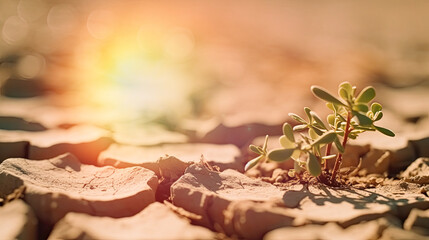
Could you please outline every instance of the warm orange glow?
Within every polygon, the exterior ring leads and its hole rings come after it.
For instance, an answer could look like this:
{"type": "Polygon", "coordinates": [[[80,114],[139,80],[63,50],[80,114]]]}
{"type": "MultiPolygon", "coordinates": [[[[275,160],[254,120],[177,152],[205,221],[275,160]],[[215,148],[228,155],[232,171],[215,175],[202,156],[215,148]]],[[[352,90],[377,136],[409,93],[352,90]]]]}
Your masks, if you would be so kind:
{"type": "Polygon", "coordinates": [[[110,111],[114,110],[121,111],[140,111],[151,114],[161,114],[166,112],[175,113],[189,113],[188,97],[193,88],[189,78],[181,69],[184,63],[192,53],[194,44],[192,36],[189,30],[178,28],[166,29],[150,24],[143,24],[139,26],[122,27],[113,25],[111,20],[103,18],[115,17],[108,10],[98,10],[91,13],[88,18],[87,29],[90,37],[79,43],[72,65],[78,66],[79,70],[75,72],[73,77],[79,81],[81,94],[87,99],[89,104],[100,106],[109,107],[110,111]]]}

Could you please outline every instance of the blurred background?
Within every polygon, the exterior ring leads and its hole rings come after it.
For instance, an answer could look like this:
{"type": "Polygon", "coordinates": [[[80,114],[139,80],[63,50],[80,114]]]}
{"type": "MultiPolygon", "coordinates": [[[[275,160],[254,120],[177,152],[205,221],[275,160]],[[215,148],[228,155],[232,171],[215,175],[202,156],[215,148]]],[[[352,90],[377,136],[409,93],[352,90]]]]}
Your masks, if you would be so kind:
{"type": "MultiPolygon", "coordinates": [[[[90,119],[101,125],[115,121],[159,122],[171,129],[186,128],[190,120],[217,120],[227,127],[255,123],[277,126],[287,119],[287,112],[301,113],[304,105],[325,111],[309,91],[309,85],[318,84],[334,92],[341,81],[348,81],[361,88],[371,83],[376,87],[381,102],[386,106],[387,116],[400,115],[401,120],[415,123],[427,117],[429,96],[429,1],[369,1],[364,3],[352,1],[200,1],[68,0],[1,0],[0,5],[0,78],[1,90],[0,111],[28,118],[34,110],[46,122],[58,125],[48,113],[46,105],[66,109],[80,109],[79,114],[69,114],[68,118],[90,119]],[[30,100],[20,105],[10,99],[30,100]],[[44,110],[37,111],[42,105],[44,110]]],[[[394,121],[388,127],[397,128],[394,121]]]]}

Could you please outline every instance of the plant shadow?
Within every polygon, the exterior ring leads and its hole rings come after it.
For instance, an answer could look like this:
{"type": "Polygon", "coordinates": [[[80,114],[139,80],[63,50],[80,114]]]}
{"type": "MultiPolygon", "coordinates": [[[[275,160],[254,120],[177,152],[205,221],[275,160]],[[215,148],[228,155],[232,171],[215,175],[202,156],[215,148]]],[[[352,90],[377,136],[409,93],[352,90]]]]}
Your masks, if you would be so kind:
{"type": "Polygon", "coordinates": [[[385,195],[367,190],[358,189],[350,187],[338,188],[331,188],[324,185],[319,185],[310,190],[308,185],[304,185],[300,190],[290,190],[285,192],[282,199],[286,207],[295,208],[300,208],[301,203],[304,199],[308,199],[317,205],[320,206],[326,205],[327,203],[338,204],[345,202],[352,204],[354,209],[369,209],[369,204],[374,204],[374,203],[386,205],[394,208],[399,205],[409,204],[409,199],[403,198],[392,198],[385,195]]]}

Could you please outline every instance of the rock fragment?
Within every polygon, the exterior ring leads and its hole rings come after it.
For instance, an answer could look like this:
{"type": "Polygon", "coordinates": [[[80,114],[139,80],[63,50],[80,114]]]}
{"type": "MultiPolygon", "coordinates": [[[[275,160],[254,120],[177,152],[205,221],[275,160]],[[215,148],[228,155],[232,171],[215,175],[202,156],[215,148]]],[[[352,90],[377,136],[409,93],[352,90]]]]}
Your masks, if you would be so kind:
{"type": "Polygon", "coordinates": [[[271,230],[273,226],[291,224],[293,219],[286,209],[270,205],[260,204],[256,202],[274,202],[281,203],[283,192],[272,185],[262,181],[249,178],[236,171],[228,169],[220,173],[208,170],[199,164],[195,164],[188,167],[184,175],[171,186],[171,199],[173,204],[195,214],[202,216],[201,220],[196,221],[198,224],[221,231],[229,235],[235,234],[237,236],[255,238],[251,236],[261,237],[265,232],[271,230]],[[259,227],[255,227],[261,219],[267,219],[266,223],[261,224],[259,227]]]}
{"type": "Polygon", "coordinates": [[[1,129],[0,131],[0,163],[4,160],[8,158],[26,158],[28,155],[29,142],[22,139],[19,139],[15,137],[8,134],[9,135],[2,134],[1,129]]]}
{"type": "Polygon", "coordinates": [[[257,122],[247,121],[249,120],[244,118],[233,123],[223,122],[218,119],[211,119],[203,121],[189,120],[184,121],[182,128],[184,132],[185,132],[189,135],[192,142],[201,142],[215,144],[233,144],[239,147],[242,147],[248,144],[250,140],[255,138],[255,137],[268,135],[273,136],[282,134],[281,129],[283,122],[283,120],[276,123],[269,122],[271,123],[256,121],[257,122]]]}
{"type": "Polygon", "coordinates": [[[386,228],[388,229],[384,230],[382,236],[378,239],[381,240],[427,240],[428,238],[429,237],[425,236],[412,232],[414,231],[409,231],[399,228],[386,228]]]}
{"type": "Polygon", "coordinates": [[[370,174],[377,174],[384,175],[388,173],[391,156],[391,152],[384,150],[375,149],[371,149],[371,150],[361,157],[359,163],[356,168],[350,175],[353,175],[366,176],[370,174]]]}
{"type": "Polygon", "coordinates": [[[290,211],[297,216],[301,216],[309,222],[318,223],[335,222],[345,228],[363,221],[370,221],[391,214],[402,218],[406,217],[412,208],[416,208],[425,209],[429,208],[429,198],[419,192],[419,187],[415,184],[401,185],[395,182],[391,185],[380,186],[376,188],[363,190],[352,188],[337,189],[323,186],[313,186],[305,187],[298,191],[294,190],[293,194],[289,194],[287,190],[283,199],[285,203],[298,199],[299,203],[294,205],[290,211]]]}
{"type": "Polygon", "coordinates": [[[128,145],[145,146],[151,146],[163,144],[168,143],[185,143],[188,141],[188,137],[182,133],[170,131],[161,125],[153,124],[142,125],[142,124],[128,124],[114,124],[112,127],[113,134],[113,138],[116,143],[128,145]]]}
{"type": "Polygon", "coordinates": [[[211,231],[203,227],[191,225],[187,219],[181,217],[176,214],[166,206],[160,203],[154,202],[139,213],[131,217],[120,218],[100,217],[96,217],[85,214],[77,213],[68,213],[61,221],[56,224],[54,229],[48,239],[52,240],[57,239],[74,239],[78,238],[99,239],[168,239],[174,240],[191,239],[214,239],[216,235],[211,231]]]}
{"type": "Polygon", "coordinates": [[[407,219],[405,220],[404,225],[404,229],[407,230],[411,230],[419,234],[429,236],[429,210],[412,209],[407,219]]]}
{"type": "Polygon", "coordinates": [[[394,138],[386,136],[376,132],[367,132],[352,142],[355,144],[360,145],[370,144],[371,149],[376,149],[384,151],[389,151],[391,154],[389,162],[389,173],[398,173],[403,170],[415,160],[418,156],[415,148],[406,136],[399,135],[394,137],[394,138]]]}
{"type": "Polygon", "coordinates": [[[5,116],[0,116],[0,129],[8,130],[12,130],[33,131],[43,131],[47,129],[41,124],[36,122],[28,121],[24,119],[19,117],[5,116]]]}
{"type": "Polygon", "coordinates": [[[85,125],[77,126],[68,129],[55,129],[37,132],[11,131],[0,130],[0,148],[5,148],[5,152],[1,154],[3,158],[16,157],[24,157],[37,160],[46,159],[50,158],[69,152],[78,157],[78,159],[87,164],[96,164],[99,153],[108,147],[112,141],[107,131],[93,126],[85,125]]]}
{"type": "Polygon", "coordinates": [[[15,200],[11,202],[0,208],[0,230],[2,239],[26,239],[33,240],[37,239],[37,220],[32,209],[26,204],[21,200],[15,200]]]}
{"type": "Polygon", "coordinates": [[[333,235],[337,239],[361,240],[374,239],[378,239],[380,236],[382,231],[388,227],[392,226],[400,228],[400,220],[392,216],[389,216],[370,221],[357,224],[344,229],[337,224],[331,222],[323,225],[314,225],[312,224],[299,227],[285,227],[274,230],[268,233],[264,236],[264,240],[280,240],[285,238],[285,236],[290,239],[304,239],[302,240],[311,239],[319,239],[324,240],[333,239],[333,235]]]}
{"type": "Polygon", "coordinates": [[[429,184],[429,158],[419,158],[413,162],[401,175],[401,177],[403,177],[406,182],[409,182],[421,184],[429,184]]]}
{"type": "Polygon", "coordinates": [[[79,212],[99,216],[121,217],[132,216],[154,201],[157,184],[157,178],[152,171],[139,167],[135,167],[123,169],[115,169],[111,167],[99,167],[81,164],[73,155],[65,154],[55,158],[37,161],[17,158],[5,160],[0,166],[0,197],[6,196],[15,189],[23,185],[27,188],[23,198],[34,210],[39,219],[46,224],[53,225],[68,212],[79,212]]]}
{"type": "Polygon", "coordinates": [[[142,166],[158,173],[158,159],[167,155],[173,156],[186,163],[199,162],[202,156],[204,156],[205,160],[210,164],[218,166],[222,170],[230,168],[242,171],[243,169],[243,165],[240,161],[240,152],[238,148],[233,145],[226,145],[204,144],[197,143],[193,144],[166,144],[158,146],[145,147],[141,147],[125,145],[113,144],[106,150],[102,152],[98,158],[98,165],[109,165],[117,167],[142,166]]]}
{"type": "Polygon", "coordinates": [[[387,183],[373,189],[339,188],[332,188],[321,185],[313,186],[295,185],[287,188],[283,191],[267,183],[248,178],[231,170],[227,170],[221,173],[210,171],[199,165],[191,165],[182,177],[171,186],[171,197],[173,204],[202,217],[197,223],[207,227],[214,226],[227,234],[248,238],[259,238],[267,231],[271,230],[273,226],[293,226],[305,223],[312,223],[321,224],[329,222],[333,222],[345,228],[358,223],[384,217],[393,214],[402,218],[407,216],[412,208],[429,209],[429,198],[419,192],[419,186],[415,184],[402,185],[395,182],[390,185],[387,183]],[[272,220],[253,222],[253,219],[270,219],[272,220]],[[249,217],[253,212],[258,213],[256,217],[249,217]]]}

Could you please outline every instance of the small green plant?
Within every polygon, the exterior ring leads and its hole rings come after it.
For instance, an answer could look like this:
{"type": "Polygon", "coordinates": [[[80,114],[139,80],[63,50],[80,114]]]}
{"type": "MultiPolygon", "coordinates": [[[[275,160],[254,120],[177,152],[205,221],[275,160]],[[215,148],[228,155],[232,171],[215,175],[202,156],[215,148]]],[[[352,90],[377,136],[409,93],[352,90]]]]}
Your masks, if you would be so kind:
{"type": "Polygon", "coordinates": [[[317,114],[308,107],[304,108],[306,119],[294,113],[289,113],[289,116],[298,123],[293,127],[288,123],[284,123],[283,128],[283,134],[279,139],[282,148],[267,151],[267,145],[268,135],[263,146],[250,145],[250,150],[258,154],[259,156],[249,161],[245,167],[246,171],[263,161],[268,160],[280,162],[292,159],[294,162],[294,169],[289,171],[290,176],[298,175],[307,170],[312,176],[317,177],[321,181],[330,184],[335,184],[338,171],[341,164],[343,154],[349,139],[356,139],[359,134],[368,131],[377,131],[392,137],[396,135],[388,129],[375,125],[383,116],[381,104],[376,102],[370,103],[375,97],[376,93],[374,88],[370,86],[366,87],[358,94],[356,94],[356,87],[347,82],[344,82],[339,85],[338,93],[340,98],[335,97],[323,88],[316,86],[312,86],[311,90],[314,95],[322,100],[326,101],[327,107],[333,111],[327,117],[327,124],[325,124],[317,114]],[[332,170],[328,169],[327,161],[330,159],[335,159],[335,164],[332,170]],[[294,132],[300,132],[300,139],[296,139],[294,132]],[[336,152],[332,147],[335,146],[336,152]]]}

